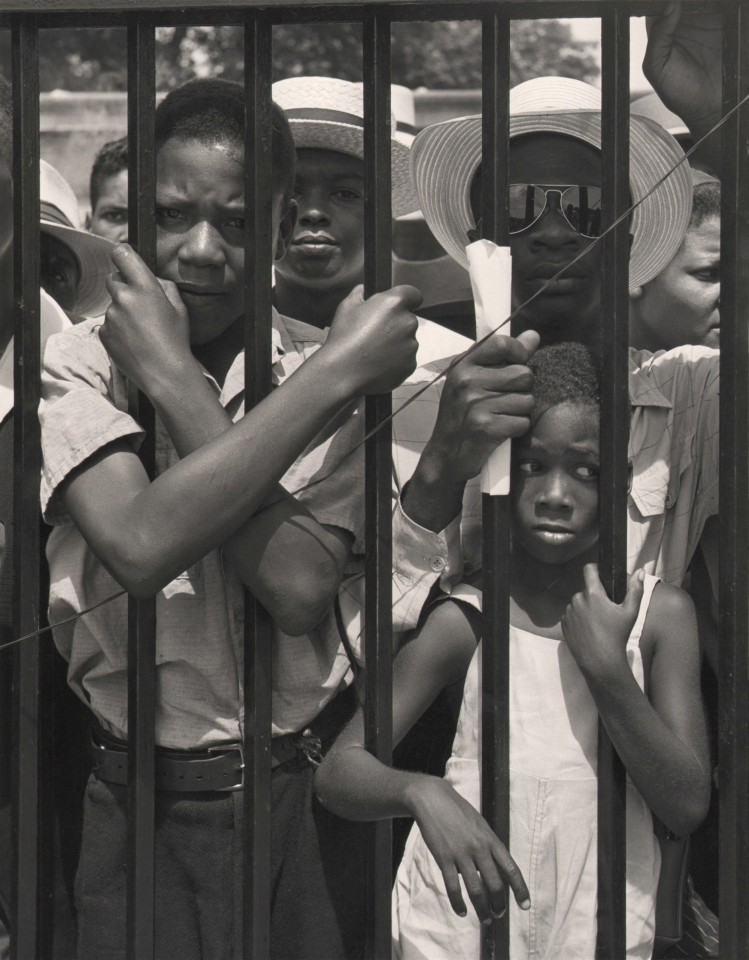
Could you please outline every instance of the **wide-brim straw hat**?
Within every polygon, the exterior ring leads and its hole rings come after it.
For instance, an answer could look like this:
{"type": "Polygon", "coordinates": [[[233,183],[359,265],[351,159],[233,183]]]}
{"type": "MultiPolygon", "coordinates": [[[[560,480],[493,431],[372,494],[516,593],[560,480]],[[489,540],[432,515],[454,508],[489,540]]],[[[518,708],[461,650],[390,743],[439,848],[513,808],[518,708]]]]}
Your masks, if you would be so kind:
{"type": "MultiPolygon", "coordinates": [[[[298,149],[310,148],[338,152],[364,160],[364,124],[363,85],[335,78],[323,77],[292,77],[273,83],[272,98],[284,110],[290,125],[295,145],[298,149]]],[[[409,156],[410,137],[397,132],[396,119],[391,116],[391,149],[392,215],[396,217],[416,210],[418,206],[410,175],[409,156]]]]}
{"type": "Polygon", "coordinates": [[[72,312],[86,316],[95,317],[104,313],[111,299],[105,285],[106,276],[115,270],[110,255],[116,244],[80,229],[80,215],[76,196],[69,184],[55,168],[45,161],[40,160],[40,231],[56,237],[69,248],[77,259],[80,270],[80,281],[77,286],[72,312]]]}
{"type": "MultiPolygon", "coordinates": [[[[692,185],[688,163],[680,162],[685,154],[674,138],[655,122],[636,116],[630,116],[630,186],[633,203],[646,197],[633,212],[629,229],[633,238],[630,255],[629,290],[647,283],[668,265],[682,242],[689,221],[692,203],[692,185]],[[648,192],[665,177],[664,182],[648,197],[648,192]]],[[[434,235],[450,255],[466,268],[467,231],[475,226],[470,204],[471,181],[482,159],[482,117],[470,116],[430,125],[418,134],[411,149],[412,174],[421,209],[434,235]]],[[[601,150],[601,91],[581,81],[556,77],[544,77],[524,82],[510,91],[510,138],[541,132],[565,134],[601,150]]]]}

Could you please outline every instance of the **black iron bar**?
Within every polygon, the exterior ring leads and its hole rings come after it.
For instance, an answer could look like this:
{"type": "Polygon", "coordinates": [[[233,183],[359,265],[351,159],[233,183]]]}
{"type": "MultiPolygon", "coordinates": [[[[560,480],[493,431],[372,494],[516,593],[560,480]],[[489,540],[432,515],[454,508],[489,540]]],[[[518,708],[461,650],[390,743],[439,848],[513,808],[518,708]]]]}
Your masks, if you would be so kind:
{"type": "MultiPolygon", "coordinates": [[[[742,960],[749,958],[749,832],[746,825],[749,808],[749,608],[747,549],[749,538],[747,515],[749,496],[749,446],[746,439],[749,420],[749,330],[745,308],[749,298],[749,157],[746,146],[749,135],[749,109],[745,105],[722,130],[721,297],[720,486],[720,649],[719,690],[719,844],[720,858],[719,903],[721,956],[742,960]]],[[[749,3],[727,4],[723,20],[723,113],[749,93],[749,3]]]]}
{"type": "MultiPolygon", "coordinates": [[[[482,728],[481,785],[481,807],[483,815],[505,844],[510,844],[509,789],[509,728],[510,528],[509,497],[482,494],[482,545],[483,591],[481,721],[482,728]]],[[[509,171],[509,21],[501,10],[495,9],[482,20],[482,233],[484,238],[500,244],[507,244],[509,226],[508,195],[509,171]]],[[[482,958],[509,959],[509,910],[485,929],[482,938],[482,958]]]]}
{"type": "MultiPolygon", "coordinates": [[[[365,507],[366,575],[365,632],[366,681],[365,733],[367,748],[383,763],[392,764],[392,585],[391,428],[389,424],[365,442],[365,507]]],[[[366,11],[363,23],[364,116],[365,236],[365,298],[391,286],[390,53],[390,21],[387,8],[366,11]]],[[[368,960],[385,960],[391,956],[390,903],[392,848],[392,822],[385,820],[369,824],[367,846],[368,960]]],[[[367,397],[365,405],[365,428],[368,432],[385,421],[391,412],[391,395],[367,397]]]]}
{"type": "MultiPolygon", "coordinates": [[[[628,276],[629,244],[628,225],[625,220],[603,240],[603,276],[599,349],[602,365],[602,386],[600,430],[599,561],[601,580],[611,598],[620,603],[626,591],[626,563],[629,412],[628,381],[628,276]]],[[[598,911],[597,960],[623,960],[626,948],[625,905],[626,850],[625,845],[626,778],[624,768],[599,720],[598,769],[598,911]]],[[[610,225],[629,205],[629,148],[628,125],[620,121],[629,115],[629,15],[617,9],[602,19],[602,183],[604,227],[610,225]]]]}
{"type": "MultiPolygon", "coordinates": [[[[273,186],[271,119],[271,69],[272,29],[265,15],[248,11],[245,23],[245,202],[248,211],[255,211],[246,220],[248,234],[245,255],[245,404],[248,410],[261,401],[271,390],[271,346],[272,208],[273,186]]],[[[266,960],[270,948],[271,776],[271,729],[272,651],[271,618],[248,590],[245,594],[244,690],[245,704],[244,751],[244,847],[243,868],[244,888],[243,947],[245,960],[266,960]]]]}
{"type": "MultiPolygon", "coordinates": [[[[155,794],[156,606],[153,598],[139,600],[129,596],[128,601],[128,861],[127,884],[127,953],[129,960],[149,960],[154,957],[155,889],[155,794]]],[[[152,23],[134,15],[127,26],[128,82],[129,222],[129,240],[150,269],[155,270],[156,255],[153,213],[155,206],[155,176],[153,118],[155,106],[155,38],[152,23]]],[[[130,413],[147,432],[139,454],[150,479],[155,475],[155,417],[150,401],[129,383],[128,405],[130,413]]]]}
{"type": "MultiPolygon", "coordinates": [[[[37,413],[40,390],[39,106],[38,31],[35,16],[15,19],[12,30],[13,63],[14,167],[14,326],[13,623],[16,637],[38,629],[41,620],[40,565],[42,559],[39,510],[41,455],[40,431],[37,413]]],[[[51,797],[51,654],[42,642],[25,644],[17,651],[15,676],[14,793],[12,829],[15,842],[13,851],[12,958],[51,956],[53,878],[52,874],[53,824],[51,797]]]]}

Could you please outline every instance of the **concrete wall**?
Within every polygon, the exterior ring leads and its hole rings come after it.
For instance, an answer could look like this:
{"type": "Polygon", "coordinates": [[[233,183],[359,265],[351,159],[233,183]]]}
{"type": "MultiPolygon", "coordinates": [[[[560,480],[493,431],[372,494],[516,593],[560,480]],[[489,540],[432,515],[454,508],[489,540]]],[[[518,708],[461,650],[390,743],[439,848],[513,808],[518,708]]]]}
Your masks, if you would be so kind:
{"type": "MultiPolygon", "coordinates": [[[[41,156],[61,172],[75,191],[83,212],[89,209],[89,176],[95,154],[102,144],[125,135],[127,126],[125,93],[89,93],[83,94],[59,92],[42,94],[40,104],[41,156]]],[[[480,91],[430,91],[415,91],[415,121],[418,128],[437,121],[480,112],[480,91]]]]}

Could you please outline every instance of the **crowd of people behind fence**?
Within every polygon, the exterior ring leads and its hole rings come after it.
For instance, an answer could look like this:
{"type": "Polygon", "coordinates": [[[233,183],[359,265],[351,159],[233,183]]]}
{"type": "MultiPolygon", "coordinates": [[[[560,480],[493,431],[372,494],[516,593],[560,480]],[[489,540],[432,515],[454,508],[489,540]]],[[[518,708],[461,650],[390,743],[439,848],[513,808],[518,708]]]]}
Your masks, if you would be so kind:
{"type": "MultiPolygon", "coordinates": [[[[513,334],[475,340],[470,320],[452,315],[444,277],[398,260],[399,285],[364,299],[364,117],[362,85],[330,77],[292,77],[272,85],[272,391],[248,412],[244,404],[245,176],[244,89],[228,81],[199,78],[168,93],[155,112],[155,271],[128,244],[127,140],[104,144],[91,171],[90,214],[82,221],[74,192],[54,166],[40,162],[42,510],[49,585],[48,618],[68,689],[61,689],[55,861],[55,957],[88,960],[125,958],[127,906],[128,594],[156,602],[156,956],[161,960],[241,958],[245,588],[264,606],[273,623],[270,928],[273,960],[346,960],[365,956],[367,822],[395,818],[392,953],[402,960],[479,957],[483,926],[510,910],[510,957],[592,960],[596,945],[598,720],[627,768],[626,956],[717,957],[716,870],[715,802],[708,676],[716,671],[719,341],[721,34],[718,18],[672,5],[650,24],[644,70],[662,100],[702,143],[689,164],[675,138],[651,118],[630,114],[630,417],[626,597],[612,602],[597,569],[602,285],[601,93],[583,81],[540,76],[510,90],[509,198],[513,334]],[[498,838],[480,814],[482,593],[480,473],[497,446],[511,439],[510,712],[510,836],[498,838]],[[364,398],[392,391],[393,766],[384,765],[364,748],[364,398]],[[138,457],[145,432],[128,408],[128,383],[143,391],[156,411],[155,479],[138,457]],[[693,834],[692,877],[679,869],[693,834]]],[[[391,123],[392,217],[422,219],[451,260],[448,275],[467,290],[469,259],[481,244],[482,118],[465,116],[413,132],[391,123]]],[[[13,319],[12,120],[9,86],[0,86],[0,515],[4,532],[0,585],[1,636],[12,640],[13,319]]],[[[0,844],[0,958],[11,943],[10,744],[3,742],[0,844]]]]}

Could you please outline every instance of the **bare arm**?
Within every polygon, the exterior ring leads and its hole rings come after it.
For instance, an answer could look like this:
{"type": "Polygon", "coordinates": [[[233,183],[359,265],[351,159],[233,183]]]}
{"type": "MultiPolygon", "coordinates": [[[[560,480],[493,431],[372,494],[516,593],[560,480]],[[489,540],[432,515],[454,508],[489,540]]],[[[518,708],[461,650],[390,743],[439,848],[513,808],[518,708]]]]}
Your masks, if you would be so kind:
{"type": "MultiPolygon", "coordinates": [[[[277,626],[292,636],[309,632],[317,625],[334,600],[353,540],[352,535],[345,530],[319,524],[309,510],[275,483],[260,510],[246,522],[222,544],[223,551],[246,586],[269,612],[277,626]]],[[[160,391],[157,410],[180,457],[184,459],[232,427],[232,421],[196,364],[190,371],[191,381],[167,379],[160,391]]]]}
{"type": "MultiPolygon", "coordinates": [[[[315,790],[324,806],[340,816],[365,821],[412,815],[421,829],[424,839],[443,873],[447,892],[455,912],[462,916],[467,913],[458,878],[462,876],[480,921],[502,914],[506,902],[502,877],[507,878],[519,903],[529,903],[527,889],[520,872],[505,849],[478,812],[445,781],[428,775],[397,771],[383,764],[364,749],[363,717],[361,707],[340,735],[315,774],[315,790]]],[[[463,677],[476,648],[477,615],[448,601],[435,608],[397,655],[393,664],[393,714],[394,742],[399,742],[445,685],[463,677]]]]}
{"type": "Polygon", "coordinates": [[[639,688],[626,659],[626,642],[638,610],[643,582],[633,575],[625,602],[620,606],[609,602],[593,564],[586,566],[586,589],[572,599],[563,621],[564,636],[583,673],[608,734],[628,772],[649,807],[667,827],[679,836],[692,832],[705,817],[709,801],[709,768],[706,732],[699,687],[699,649],[695,616],[691,601],[685,593],[661,582],[656,586],[644,626],[653,643],[649,697],[639,688]]]}
{"type": "MultiPolygon", "coordinates": [[[[236,424],[227,427],[225,416],[191,353],[185,324],[134,252],[129,247],[119,247],[116,256],[121,278],[112,280],[113,305],[101,330],[101,340],[119,364],[125,356],[124,371],[149,395],[158,412],[174,425],[192,418],[194,426],[181,430],[181,445],[196,448],[150,485],[135,456],[122,444],[115,444],[88,460],[68,478],[60,492],[67,510],[97,555],[119,582],[135,595],[150,596],[210,550],[222,545],[266,503],[284,472],[328,421],[362,393],[387,391],[414,368],[416,322],[405,304],[415,302],[413,288],[402,288],[355,304],[334,324],[326,344],[274,392],[236,424]]],[[[323,534],[315,549],[337,557],[344,550],[337,535],[323,534]]],[[[265,532],[270,537],[284,521],[288,504],[281,505],[265,532]]],[[[310,537],[310,517],[302,515],[302,533],[308,544],[321,532],[318,526],[310,537]]]]}

